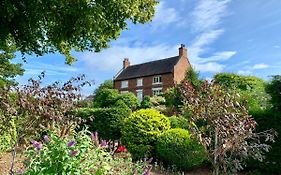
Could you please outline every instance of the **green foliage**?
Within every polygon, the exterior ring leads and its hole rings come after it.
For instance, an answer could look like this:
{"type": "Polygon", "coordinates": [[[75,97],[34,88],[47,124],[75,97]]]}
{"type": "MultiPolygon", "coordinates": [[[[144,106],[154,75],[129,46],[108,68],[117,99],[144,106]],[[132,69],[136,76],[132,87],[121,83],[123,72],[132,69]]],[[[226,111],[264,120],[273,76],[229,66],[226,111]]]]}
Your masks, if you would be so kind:
{"type": "Polygon", "coordinates": [[[69,64],[75,60],[70,53],[73,48],[78,51],[93,50],[97,52],[104,48],[108,47],[108,42],[113,39],[117,39],[120,35],[121,31],[127,29],[127,22],[131,21],[134,23],[144,23],[151,20],[155,12],[156,0],[117,0],[119,1],[112,0],[102,1],[104,0],[88,1],[62,1],[58,0],[46,1],[37,0],[27,1],[19,1],[2,0],[1,4],[0,19],[1,23],[0,34],[0,50],[5,50],[7,40],[14,43],[18,51],[24,54],[35,54],[40,56],[46,53],[52,53],[58,51],[66,56],[66,62],[69,64]]]}
{"type": "Polygon", "coordinates": [[[55,134],[51,133],[50,136],[45,136],[43,144],[39,142],[33,141],[33,147],[26,151],[26,156],[28,159],[27,164],[27,168],[23,174],[26,175],[32,175],[69,174],[76,174],[109,175],[121,174],[126,175],[130,175],[134,168],[137,174],[142,173],[144,168],[145,164],[141,163],[133,164],[132,163],[131,159],[124,159],[116,157],[114,160],[108,151],[107,153],[102,145],[98,145],[96,141],[90,138],[90,134],[86,131],[82,131],[73,136],[60,137],[55,134]],[[74,141],[74,144],[71,146],[69,145],[70,141],[74,141]]]}
{"type": "Polygon", "coordinates": [[[6,44],[5,48],[2,49],[5,51],[1,51],[1,46],[0,49],[0,88],[2,88],[8,86],[17,84],[15,80],[15,77],[18,75],[23,75],[24,71],[21,64],[17,64],[11,63],[11,60],[16,57],[14,53],[16,49],[14,45],[7,43],[6,44]]]}
{"type": "MultiPolygon", "coordinates": [[[[76,116],[86,120],[85,125],[88,126],[91,131],[97,131],[102,139],[111,140],[115,140],[120,139],[121,135],[121,127],[124,119],[128,117],[131,113],[131,111],[126,105],[122,107],[119,107],[121,106],[114,108],[81,108],[76,110],[75,113],[76,116]]],[[[121,103],[123,103],[122,100],[121,103]]]]}
{"type": "Polygon", "coordinates": [[[168,165],[175,165],[177,168],[185,170],[185,169],[189,169],[193,167],[201,165],[203,161],[207,160],[207,153],[204,147],[201,145],[196,141],[191,138],[191,136],[187,130],[177,128],[175,129],[171,129],[163,133],[158,137],[156,147],[157,157],[159,157],[161,161],[168,165]]]}
{"type": "Polygon", "coordinates": [[[140,103],[137,98],[133,93],[129,92],[130,93],[120,94],[117,89],[112,89],[104,88],[106,89],[101,89],[96,95],[93,102],[93,107],[97,108],[101,108],[116,107],[117,104],[120,104],[120,100],[121,101],[129,108],[133,110],[140,106],[140,103]]]}
{"type": "Polygon", "coordinates": [[[152,105],[150,101],[150,97],[148,96],[144,96],[142,103],[141,101],[141,106],[139,106],[143,109],[151,108],[152,106],[152,105]]]}
{"type": "Polygon", "coordinates": [[[118,98],[118,100],[122,100],[124,103],[125,104],[131,109],[134,110],[140,106],[140,102],[139,101],[135,95],[133,93],[129,92],[129,93],[120,94],[118,98]]]}
{"type": "Polygon", "coordinates": [[[171,126],[171,128],[177,128],[188,129],[190,128],[190,124],[189,124],[190,122],[185,118],[181,116],[173,116],[169,117],[169,118],[171,126]]]}
{"type": "Polygon", "coordinates": [[[4,123],[0,121],[0,155],[6,151],[12,148],[16,141],[17,137],[16,125],[14,120],[13,119],[9,121],[7,122],[9,123],[4,123]],[[4,130],[3,127],[4,129],[3,125],[7,125],[5,126],[7,129],[4,130]],[[8,127],[7,126],[8,124],[8,127]]]}
{"type": "Polygon", "coordinates": [[[281,130],[281,117],[280,113],[278,113],[272,110],[264,110],[266,111],[254,113],[252,114],[256,121],[258,125],[257,126],[257,132],[261,132],[272,128],[273,129],[278,133],[278,137],[276,138],[274,143],[270,144],[271,148],[269,152],[265,154],[265,160],[262,162],[255,161],[251,160],[247,166],[248,167],[252,169],[258,169],[265,174],[271,173],[276,174],[280,173],[281,165],[281,161],[280,163],[281,157],[281,136],[280,138],[281,130]]]}
{"type": "Polygon", "coordinates": [[[124,124],[121,130],[122,136],[121,141],[127,148],[132,155],[134,159],[140,159],[140,158],[153,156],[155,153],[155,145],[158,135],[167,130],[170,129],[170,124],[169,119],[159,112],[153,109],[142,109],[133,113],[127,118],[125,119],[124,124]]]}
{"type": "Polygon", "coordinates": [[[167,112],[169,116],[174,115],[179,113],[180,111],[181,106],[183,105],[182,101],[182,97],[178,89],[179,88],[172,87],[174,88],[169,88],[168,90],[164,92],[163,96],[165,97],[165,104],[167,108],[167,112]]]}
{"type": "Polygon", "coordinates": [[[276,75],[272,77],[272,81],[267,85],[266,89],[267,93],[269,93],[271,97],[271,102],[275,111],[279,111],[280,113],[281,109],[281,75],[276,75]]]}
{"type": "Polygon", "coordinates": [[[154,96],[150,97],[151,108],[159,111],[163,113],[166,113],[167,109],[165,104],[166,102],[165,98],[162,96],[156,95],[158,96],[154,96]]]}
{"type": "Polygon", "coordinates": [[[101,83],[97,89],[95,89],[94,93],[95,95],[99,94],[100,91],[104,89],[114,89],[113,86],[113,81],[111,80],[105,80],[102,84],[101,83]]]}
{"type": "Polygon", "coordinates": [[[203,80],[199,78],[199,72],[195,71],[194,68],[192,68],[186,72],[185,79],[183,80],[187,80],[195,89],[197,89],[202,85],[204,81],[203,80]]]}
{"type": "Polygon", "coordinates": [[[244,76],[231,73],[219,73],[214,76],[214,78],[215,82],[221,85],[228,90],[236,92],[240,94],[240,103],[241,103],[247,107],[247,108],[250,112],[261,111],[265,109],[269,106],[269,95],[265,92],[266,83],[265,81],[257,77],[253,76],[244,76]]]}
{"type": "Polygon", "coordinates": [[[254,159],[262,161],[264,153],[269,151],[270,145],[260,142],[264,140],[274,142],[276,134],[272,129],[257,133],[255,131],[257,124],[253,118],[248,113],[247,109],[241,104],[239,104],[239,97],[237,93],[229,92],[216,83],[212,82],[211,83],[205,82],[198,91],[190,84],[186,83],[180,88],[184,100],[183,113],[192,114],[190,120],[192,128],[189,129],[207,149],[209,158],[213,166],[214,174],[232,174],[243,168],[243,162],[251,157],[254,159]],[[200,127],[197,123],[200,122],[200,127]]]}
{"type": "Polygon", "coordinates": [[[98,94],[95,95],[93,103],[93,107],[99,108],[103,108],[110,107],[117,101],[119,97],[119,93],[118,90],[114,89],[104,89],[100,90],[98,94]]]}

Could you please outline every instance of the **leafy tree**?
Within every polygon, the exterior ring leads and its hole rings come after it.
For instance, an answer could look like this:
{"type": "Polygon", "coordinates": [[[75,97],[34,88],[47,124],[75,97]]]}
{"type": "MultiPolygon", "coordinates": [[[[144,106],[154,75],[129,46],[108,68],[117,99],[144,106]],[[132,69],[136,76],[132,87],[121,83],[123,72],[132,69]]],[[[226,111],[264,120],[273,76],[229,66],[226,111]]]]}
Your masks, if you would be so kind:
{"type": "Polygon", "coordinates": [[[127,22],[131,21],[134,23],[144,23],[151,20],[155,11],[156,0],[106,0],[108,1],[101,0],[89,1],[91,0],[69,1],[54,0],[50,1],[35,0],[27,1],[22,0],[20,1],[2,0],[0,7],[0,50],[6,51],[6,41],[14,43],[18,51],[24,54],[35,54],[40,56],[47,53],[60,52],[66,56],[66,62],[69,64],[75,60],[70,53],[72,49],[79,51],[91,50],[98,51],[107,47],[110,40],[118,38],[122,30],[127,29],[127,22]]]}
{"type": "Polygon", "coordinates": [[[48,126],[55,124],[57,126],[65,126],[64,133],[68,131],[80,122],[79,118],[73,116],[70,112],[74,110],[77,106],[77,104],[81,96],[79,92],[80,88],[89,82],[84,81],[84,76],[73,78],[63,84],[56,82],[47,86],[41,86],[42,75],[39,80],[30,79],[28,85],[22,86],[14,86],[0,90],[0,135],[8,131],[15,132],[10,134],[12,141],[12,156],[13,160],[11,165],[10,174],[14,174],[13,167],[14,169],[14,162],[16,154],[16,150],[17,145],[31,136],[34,137],[38,136],[44,132],[48,126]],[[15,131],[14,129],[13,122],[15,122],[15,131]]]}
{"type": "Polygon", "coordinates": [[[106,80],[101,84],[99,86],[94,92],[95,95],[99,94],[100,91],[104,89],[114,89],[113,86],[113,81],[111,80],[106,80]]]}
{"type": "Polygon", "coordinates": [[[19,64],[15,64],[11,63],[11,61],[15,56],[14,52],[15,50],[15,46],[7,43],[6,47],[3,49],[2,53],[0,48],[0,88],[2,88],[6,86],[15,85],[16,83],[14,78],[18,75],[22,75],[24,71],[24,70],[21,66],[23,65],[19,64]]]}
{"type": "Polygon", "coordinates": [[[240,103],[242,103],[249,109],[250,113],[257,111],[261,111],[265,109],[269,106],[269,95],[265,92],[266,82],[260,78],[253,76],[244,76],[231,73],[219,73],[214,76],[214,81],[219,84],[223,87],[228,90],[234,91],[240,94],[240,103]]]}
{"type": "Polygon", "coordinates": [[[93,101],[93,107],[97,108],[101,108],[114,107],[118,106],[117,102],[120,103],[120,100],[128,107],[133,110],[140,106],[140,104],[137,98],[133,93],[129,92],[130,93],[120,94],[117,89],[113,89],[103,88],[105,89],[101,89],[97,95],[95,97],[93,101]]]}
{"type": "Polygon", "coordinates": [[[280,112],[281,110],[281,75],[276,75],[272,77],[272,81],[267,85],[266,89],[267,93],[269,93],[271,96],[271,102],[273,106],[274,110],[280,112]]]}
{"type": "Polygon", "coordinates": [[[199,72],[195,71],[194,68],[190,68],[192,69],[189,69],[186,73],[184,81],[186,80],[188,81],[197,89],[202,85],[204,81],[203,80],[199,78],[199,72]]]}
{"type": "Polygon", "coordinates": [[[247,110],[243,105],[239,104],[237,95],[233,93],[229,93],[225,91],[218,84],[205,82],[197,91],[189,82],[185,82],[180,88],[184,100],[183,113],[191,113],[192,114],[190,118],[192,127],[191,130],[195,136],[197,134],[198,139],[207,149],[210,161],[211,161],[214,168],[214,175],[218,175],[220,171],[226,174],[231,174],[238,170],[243,168],[243,161],[251,157],[259,160],[263,160],[263,152],[268,150],[270,146],[261,142],[260,139],[264,137],[266,141],[273,141],[275,133],[271,130],[258,133],[255,133],[256,123],[254,119],[249,115],[247,110]]]}
{"type": "Polygon", "coordinates": [[[106,107],[110,107],[110,106],[114,105],[114,103],[118,100],[119,94],[118,90],[114,89],[104,89],[100,90],[98,94],[95,97],[93,103],[93,107],[100,108],[106,107]]]}

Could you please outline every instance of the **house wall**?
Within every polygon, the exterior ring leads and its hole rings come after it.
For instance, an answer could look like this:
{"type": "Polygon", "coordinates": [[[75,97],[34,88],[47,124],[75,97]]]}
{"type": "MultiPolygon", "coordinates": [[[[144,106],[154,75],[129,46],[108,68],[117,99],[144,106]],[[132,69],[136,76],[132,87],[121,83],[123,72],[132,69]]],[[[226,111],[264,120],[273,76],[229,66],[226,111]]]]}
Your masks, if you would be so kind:
{"type": "MultiPolygon", "coordinates": [[[[152,84],[153,82],[153,77],[158,76],[158,75],[149,76],[145,77],[139,77],[142,78],[143,78],[143,86],[137,87],[137,79],[139,78],[130,79],[128,79],[128,88],[121,88],[121,82],[120,80],[114,80],[114,88],[119,90],[120,91],[126,91],[133,92],[136,96],[136,90],[142,89],[143,91],[143,95],[146,96],[151,96],[153,95],[152,88],[155,88],[162,87],[162,91],[164,92],[165,91],[169,88],[174,86],[173,75],[173,73],[169,73],[167,74],[162,74],[162,84],[152,84]]],[[[121,81],[126,81],[127,80],[123,80],[121,81]]]]}
{"type": "Polygon", "coordinates": [[[187,57],[183,56],[182,56],[180,60],[178,62],[174,67],[174,80],[175,84],[179,84],[185,77],[186,71],[191,68],[191,66],[189,62],[187,57]]]}

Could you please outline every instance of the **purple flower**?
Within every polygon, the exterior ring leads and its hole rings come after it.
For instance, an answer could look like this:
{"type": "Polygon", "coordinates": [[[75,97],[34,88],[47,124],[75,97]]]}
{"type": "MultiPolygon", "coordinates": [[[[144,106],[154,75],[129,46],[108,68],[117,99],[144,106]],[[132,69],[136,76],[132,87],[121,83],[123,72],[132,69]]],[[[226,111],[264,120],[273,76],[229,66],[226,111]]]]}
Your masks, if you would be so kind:
{"type": "Polygon", "coordinates": [[[50,137],[49,139],[48,135],[44,135],[43,138],[46,143],[50,142],[50,137]]]}
{"type": "Polygon", "coordinates": [[[32,142],[31,140],[31,142],[35,148],[39,151],[42,147],[42,144],[38,142],[33,140],[32,142]]]}
{"type": "Polygon", "coordinates": [[[101,147],[105,147],[108,146],[108,142],[106,140],[102,140],[100,145],[101,147]]]}
{"type": "Polygon", "coordinates": [[[67,146],[70,148],[71,147],[75,144],[75,141],[73,140],[71,140],[68,144],[67,146]]]}
{"type": "Polygon", "coordinates": [[[76,150],[72,151],[72,149],[69,153],[69,156],[72,157],[77,156],[79,154],[79,150],[76,150]]]}

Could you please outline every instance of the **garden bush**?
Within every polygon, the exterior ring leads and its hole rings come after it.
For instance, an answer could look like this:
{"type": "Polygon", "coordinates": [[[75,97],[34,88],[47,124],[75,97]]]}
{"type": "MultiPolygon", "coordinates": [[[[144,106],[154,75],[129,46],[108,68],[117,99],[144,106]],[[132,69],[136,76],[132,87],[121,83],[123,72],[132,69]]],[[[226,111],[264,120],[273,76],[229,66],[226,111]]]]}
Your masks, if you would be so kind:
{"type": "Polygon", "coordinates": [[[164,164],[168,165],[175,166],[179,169],[185,170],[193,167],[201,165],[207,158],[207,153],[204,147],[201,145],[196,141],[192,139],[190,133],[186,130],[178,128],[174,129],[171,129],[163,133],[158,137],[156,146],[156,150],[157,156],[164,164]]]}
{"type": "Polygon", "coordinates": [[[126,106],[133,110],[134,110],[141,105],[137,98],[133,93],[129,92],[124,94],[120,94],[117,89],[109,89],[105,88],[98,91],[98,92],[95,96],[94,100],[93,101],[93,107],[97,108],[101,108],[116,107],[116,103],[121,100],[122,101],[126,104],[126,106]]]}
{"type": "Polygon", "coordinates": [[[169,117],[169,118],[171,126],[171,128],[176,128],[189,129],[189,123],[187,119],[181,116],[173,116],[169,117]]]}
{"type": "Polygon", "coordinates": [[[14,120],[12,120],[7,123],[0,123],[0,155],[6,151],[12,148],[15,143],[17,134],[16,133],[16,126],[14,120]],[[3,129],[2,127],[3,125],[8,126],[6,125],[11,126],[7,129],[3,129]]]}
{"type": "Polygon", "coordinates": [[[143,109],[151,108],[152,107],[152,103],[150,101],[150,97],[148,96],[144,96],[142,103],[141,101],[141,106],[139,106],[143,109]]]}
{"type": "Polygon", "coordinates": [[[147,166],[146,162],[138,163],[133,164],[131,158],[125,159],[116,157],[113,159],[109,152],[106,151],[107,144],[103,142],[99,144],[97,134],[87,132],[89,131],[84,130],[76,134],[60,137],[53,133],[44,136],[44,142],[36,141],[32,141],[32,145],[26,152],[27,161],[25,161],[25,168],[20,170],[20,174],[29,175],[44,175],[61,174],[59,175],[68,174],[73,174],[112,175],[120,174],[125,175],[130,175],[134,170],[136,174],[143,174],[147,166]]]}
{"type": "Polygon", "coordinates": [[[265,174],[270,174],[268,173],[276,174],[280,173],[281,167],[281,161],[280,163],[281,157],[281,136],[280,138],[281,130],[281,114],[272,110],[266,110],[262,112],[259,111],[250,113],[254,118],[258,124],[257,127],[257,132],[261,132],[272,128],[278,133],[278,137],[276,139],[274,143],[270,144],[271,148],[265,155],[265,160],[262,162],[257,161],[253,160],[249,161],[247,167],[250,169],[257,169],[264,173],[265,174]]]}
{"type": "MultiPolygon", "coordinates": [[[[131,110],[125,105],[126,106],[115,108],[81,108],[75,111],[76,116],[86,120],[85,125],[92,131],[97,131],[102,139],[111,140],[116,140],[120,139],[121,135],[121,127],[124,119],[128,117],[131,113],[131,110]]],[[[122,103],[124,102],[119,102],[122,103]]]]}
{"type": "Polygon", "coordinates": [[[134,159],[141,159],[139,158],[154,156],[155,154],[155,145],[158,135],[167,130],[170,129],[170,124],[169,119],[159,112],[153,109],[142,109],[132,113],[126,120],[125,118],[124,124],[121,130],[122,136],[121,141],[127,148],[132,155],[134,159]]]}

